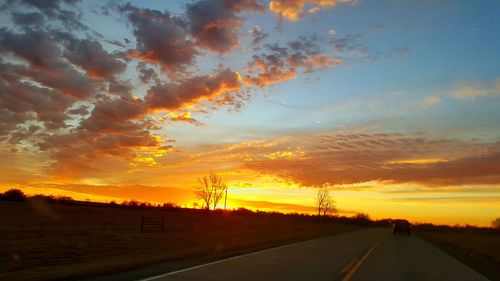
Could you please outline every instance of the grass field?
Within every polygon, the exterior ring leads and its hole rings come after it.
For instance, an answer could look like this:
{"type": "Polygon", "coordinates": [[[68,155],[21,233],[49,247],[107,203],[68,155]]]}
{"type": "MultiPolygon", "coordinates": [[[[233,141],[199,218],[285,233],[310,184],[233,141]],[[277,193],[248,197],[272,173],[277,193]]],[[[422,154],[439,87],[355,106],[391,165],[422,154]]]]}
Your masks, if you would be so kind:
{"type": "Polygon", "coordinates": [[[235,214],[208,215],[204,213],[186,210],[135,209],[115,207],[97,207],[25,202],[0,202],[0,280],[30,280],[63,279],[71,277],[81,277],[133,268],[164,261],[217,254],[258,246],[272,245],[352,230],[357,227],[303,218],[279,216],[266,216],[235,214]],[[139,232],[141,216],[150,217],[164,217],[166,221],[166,232],[143,233],[139,232]],[[40,221],[44,222],[44,231],[40,232],[40,221]]]}
{"type": "Polygon", "coordinates": [[[500,235],[491,233],[476,233],[469,231],[458,232],[446,231],[419,231],[418,235],[441,249],[491,280],[500,280],[500,235]]]}

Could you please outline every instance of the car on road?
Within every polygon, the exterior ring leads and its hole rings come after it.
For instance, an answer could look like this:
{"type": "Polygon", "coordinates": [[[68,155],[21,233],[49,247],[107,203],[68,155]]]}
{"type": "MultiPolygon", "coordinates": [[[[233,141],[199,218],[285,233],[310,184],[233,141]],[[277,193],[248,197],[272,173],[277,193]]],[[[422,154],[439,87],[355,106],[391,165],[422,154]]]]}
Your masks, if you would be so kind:
{"type": "Polygon", "coordinates": [[[411,223],[406,220],[403,219],[393,220],[393,234],[400,233],[407,233],[407,235],[411,235],[411,223]]]}

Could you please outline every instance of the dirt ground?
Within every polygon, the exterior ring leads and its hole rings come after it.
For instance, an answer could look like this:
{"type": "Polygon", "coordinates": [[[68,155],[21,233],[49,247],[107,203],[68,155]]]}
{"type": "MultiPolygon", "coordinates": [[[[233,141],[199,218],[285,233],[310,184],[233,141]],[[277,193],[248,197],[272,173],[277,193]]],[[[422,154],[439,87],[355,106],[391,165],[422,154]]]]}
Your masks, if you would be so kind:
{"type": "Polygon", "coordinates": [[[357,227],[338,224],[306,218],[236,214],[226,214],[208,215],[202,212],[189,210],[132,209],[116,207],[96,207],[27,202],[0,202],[0,280],[36,280],[59,279],[90,276],[138,267],[159,262],[223,253],[263,245],[271,245],[353,230],[357,227]],[[142,217],[165,217],[165,231],[140,233],[140,223],[142,217]]]}
{"type": "Polygon", "coordinates": [[[419,231],[418,235],[427,240],[433,244],[483,275],[492,280],[500,280],[500,235],[496,234],[478,233],[463,231],[465,232],[433,231],[419,231]]]}

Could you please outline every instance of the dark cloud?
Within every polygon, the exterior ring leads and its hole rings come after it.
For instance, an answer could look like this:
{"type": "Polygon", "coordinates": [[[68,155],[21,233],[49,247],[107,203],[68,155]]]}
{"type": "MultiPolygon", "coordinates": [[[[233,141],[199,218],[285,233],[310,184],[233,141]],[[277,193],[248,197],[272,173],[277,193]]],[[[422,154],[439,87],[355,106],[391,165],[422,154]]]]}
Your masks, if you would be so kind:
{"type": "Polygon", "coordinates": [[[14,22],[15,23],[22,26],[33,26],[31,27],[41,26],[44,24],[45,18],[43,15],[37,12],[27,13],[21,13],[13,12],[11,15],[14,22]]]}
{"type": "Polygon", "coordinates": [[[321,40],[317,34],[313,34],[309,36],[300,35],[297,39],[289,41],[288,45],[292,51],[304,53],[306,55],[316,55],[320,53],[321,49],[321,40]]]}
{"type": "Polygon", "coordinates": [[[6,64],[0,64],[0,105],[3,117],[0,123],[0,135],[8,135],[11,131],[14,135],[16,130],[20,128],[19,126],[28,121],[37,121],[43,123],[46,129],[51,130],[66,127],[65,121],[70,117],[64,113],[70,105],[74,102],[73,98],[67,96],[56,90],[43,87],[37,85],[26,81],[22,81],[10,73],[12,65],[6,64]]]}
{"type": "Polygon", "coordinates": [[[126,70],[126,65],[123,61],[119,59],[117,55],[111,54],[104,50],[101,44],[96,41],[86,39],[80,40],[65,35],[67,43],[64,55],[71,63],[80,67],[86,71],[88,76],[95,77],[109,77],[121,73],[126,70]]]}
{"type": "Polygon", "coordinates": [[[80,1],[76,0],[63,0],[65,1],[57,0],[23,0],[19,2],[25,5],[25,6],[32,7],[37,9],[46,16],[51,19],[60,21],[62,23],[62,27],[67,29],[71,29],[88,30],[89,28],[80,21],[80,15],[74,11],[66,9],[62,6],[66,5],[70,8],[80,1]]]}
{"type": "Polygon", "coordinates": [[[341,53],[350,52],[356,52],[360,53],[365,54],[369,53],[368,49],[364,43],[363,44],[362,39],[360,35],[357,35],[349,34],[343,37],[333,39],[329,42],[337,52],[341,53]]]}
{"type": "Polygon", "coordinates": [[[83,99],[91,95],[95,88],[94,81],[76,70],[74,67],[63,60],[63,48],[55,35],[43,30],[26,30],[22,33],[13,33],[3,27],[0,31],[0,53],[10,53],[30,63],[31,67],[25,67],[22,65],[11,65],[9,72],[18,76],[27,78],[40,83],[44,86],[58,90],[67,95],[83,99]]]}
{"type": "Polygon", "coordinates": [[[148,83],[152,81],[156,82],[160,81],[157,79],[159,79],[158,75],[155,70],[149,67],[147,67],[146,63],[142,62],[140,62],[137,67],[138,70],[140,74],[139,75],[140,80],[144,83],[148,83]]]}
{"type": "Polygon", "coordinates": [[[296,40],[288,42],[287,46],[283,47],[277,44],[268,44],[264,47],[270,52],[252,56],[252,60],[247,64],[249,74],[244,77],[247,83],[259,87],[276,84],[294,78],[299,70],[305,73],[312,73],[318,69],[329,67],[343,62],[334,58],[327,54],[321,54],[321,49],[318,42],[317,36],[314,35],[309,37],[300,37],[296,40]]]}
{"type": "Polygon", "coordinates": [[[5,28],[0,28],[0,52],[5,53],[10,52],[23,59],[24,59],[34,66],[42,68],[49,67],[53,62],[58,60],[62,56],[62,51],[55,37],[47,31],[41,30],[34,30],[30,29],[26,30],[22,33],[14,33],[5,28]]]}
{"type": "Polygon", "coordinates": [[[137,50],[130,51],[130,56],[148,62],[162,65],[165,69],[173,71],[178,70],[193,64],[195,56],[199,54],[195,46],[194,42],[191,41],[187,24],[183,19],[172,15],[168,11],[162,12],[155,10],[137,8],[128,4],[121,7],[121,11],[127,15],[134,28],[134,32],[137,42],[137,50]]]}
{"type": "Polygon", "coordinates": [[[270,35],[262,30],[260,27],[256,26],[250,30],[250,35],[252,39],[251,43],[254,46],[258,45],[263,41],[270,35]]]}
{"type": "Polygon", "coordinates": [[[195,103],[205,99],[211,99],[228,92],[240,90],[239,74],[229,69],[221,70],[216,76],[197,76],[183,81],[179,84],[163,84],[154,86],[150,88],[145,98],[145,100],[149,107],[153,109],[159,109],[174,110],[179,109],[189,104],[195,103]]]}
{"type": "Polygon", "coordinates": [[[108,93],[110,94],[124,97],[131,98],[134,88],[130,83],[125,82],[121,81],[117,81],[116,79],[111,79],[109,80],[108,93]]]}
{"type": "Polygon", "coordinates": [[[255,0],[202,0],[188,4],[186,13],[192,33],[195,38],[198,45],[218,53],[226,53],[238,45],[238,33],[244,21],[237,14],[245,11],[263,11],[264,7],[255,0]]]}
{"type": "MultiPolygon", "coordinates": [[[[0,109],[0,141],[4,141],[8,139],[9,134],[17,129],[18,124],[21,124],[27,120],[32,119],[32,118],[28,112],[14,112],[7,109],[2,106],[0,109]]],[[[1,100],[0,103],[4,103],[1,100]]]]}
{"type": "Polygon", "coordinates": [[[142,119],[147,112],[147,108],[143,101],[138,99],[120,98],[112,100],[98,101],[89,118],[81,122],[80,128],[90,131],[113,132],[141,130],[142,124],[130,121],[136,119],[142,119]]]}
{"type": "Polygon", "coordinates": [[[400,57],[408,55],[410,53],[410,49],[407,47],[400,47],[392,48],[392,50],[382,53],[374,52],[367,47],[361,35],[348,34],[348,35],[329,40],[329,44],[333,47],[337,54],[343,58],[348,59],[354,58],[371,61],[376,61],[384,59],[388,59],[396,57],[400,57]]]}
{"type": "Polygon", "coordinates": [[[96,85],[94,81],[76,70],[69,64],[62,62],[58,62],[51,65],[43,71],[39,71],[33,68],[28,68],[17,71],[19,74],[40,83],[44,86],[58,90],[67,95],[80,99],[85,99],[92,95],[96,89],[96,85]]]}

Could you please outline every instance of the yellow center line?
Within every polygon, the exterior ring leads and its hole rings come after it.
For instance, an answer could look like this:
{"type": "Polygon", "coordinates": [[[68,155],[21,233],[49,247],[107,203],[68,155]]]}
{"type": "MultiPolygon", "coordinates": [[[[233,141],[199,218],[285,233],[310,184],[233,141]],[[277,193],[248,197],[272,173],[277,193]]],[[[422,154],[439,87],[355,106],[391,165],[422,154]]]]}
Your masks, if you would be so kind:
{"type": "Polygon", "coordinates": [[[354,264],[347,273],[342,280],[343,281],[348,281],[352,278],[353,274],[357,271],[362,264],[367,258],[370,254],[375,248],[382,239],[382,237],[380,237],[371,247],[363,256],[361,259],[354,264]]]}

